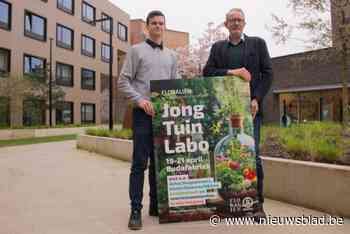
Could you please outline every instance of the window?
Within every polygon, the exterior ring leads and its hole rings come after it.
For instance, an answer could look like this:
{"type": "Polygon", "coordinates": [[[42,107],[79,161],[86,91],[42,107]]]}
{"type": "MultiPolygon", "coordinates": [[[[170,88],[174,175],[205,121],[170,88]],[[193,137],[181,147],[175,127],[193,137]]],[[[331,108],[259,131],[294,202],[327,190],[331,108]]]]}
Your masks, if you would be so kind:
{"type": "Polygon", "coordinates": [[[72,87],[74,79],[73,78],[73,70],[74,70],[72,65],[70,65],[62,63],[56,63],[56,84],[64,86],[68,86],[72,87]]]}
{"type": "Polygon", "coordinates": [[[25,29],[24,34],[29,37],[39,40],[46,41],[46,18],[42,17],[30,12],[26,11],[25,12],[25,29]]]}
{"type": "Polygon", "coordinates": [[[86,56],[93,57],[95,57],[95,39],[92,38],[85,35],[82,35],[82,49],[81,53],[86,56]]]}
{"type": "Polygon", "coordinates": [[[0,1],[0,28],[8,30],[12,29],[11,28],[11,4],[5,1],[1,0],[0,1]]]}
{"type": "Polygon", "coordinates": [[[82,20],[90,24],[95,25],[95,23],[91,21],[94,21],[96,17],[96,9],[91,5],[85,2],[83,2],[82,5],[82,20]]]}
{"type": "Polygon", "coordinates": [[[29,55],[24,55],[24,74],[30,74],[35,73],[39,75],[40,76],[44,76],[45,74],[44,75],[46,61],[45,59],[29,55]]]}
{"type": "Polygon", "coordinates": [[[95,71],[83,68],[81,70],[81,87],[82,89],[95,90],[95,71]]]}
{"type": "Polygon", "coordinates": [[[82,124],[91,123],[95,123],[95,104],[83,103],[81,105],[81,122],[82,124]]]}
{"type": "Polygon", "coordinates": [[[56,108],[56,124],[73,124],[73,120],[74,106],[73,102],[59,102],[56,108]]]}
{"type": "Polygon", "coordinates": [[[101,46],[101,57],[102,61],[107,62],[111,61],[110,60],[110,46],[104,43],[102,43],[101,46]]]}
{"type": "Polygon", "coordinates": [[[23,101],[23,125],[26,126],[30,126],[45,125],[45,116],[46,112],[45,107],[45,101],[37,98],[31,98],[23,101]]]}
{"type": "Polygon", "coordinates": [[[74,14],[74,0],[57,0],[57,8],[62,10],[70,14],[74,14]]]}
{"type": "Polygon", "coordinates": [[[6,126],[6,127],[10,126],[10,99],[6,97],[1,97],[0,95],[0,127],[6,126]]]}
{"type": "MultiPolygon", "coordinates": [[[[105,32],[109,33],[111,28],[110,20],[105,20],[101,22],[101,30],[105,32]]],[[[104,13],[102,13],[101,16],[102,19],[106,18],[110,18],[110,16],[104,13]]]]}
{"type": "Polygon", "coordinates": [[[71,29],[62,25],[58,24],[57,23],[56,31],[56,35],[57,39],[56,40],[56,45],[60,47],[72,50],[74,49],[74,31],[71,29]]]}
{"type": "Polygon", "coordinates": [[[118,23],[118,38],[123,41],[127,41],[128,39],[128,30],[127,26],[121,23],[118,23]]]}
{"type": "Polygon", "coordinates": [[[0,49],[0,77],[7,76],[10,72],[10,50],[5,49],[1,48],[0,49]]]}

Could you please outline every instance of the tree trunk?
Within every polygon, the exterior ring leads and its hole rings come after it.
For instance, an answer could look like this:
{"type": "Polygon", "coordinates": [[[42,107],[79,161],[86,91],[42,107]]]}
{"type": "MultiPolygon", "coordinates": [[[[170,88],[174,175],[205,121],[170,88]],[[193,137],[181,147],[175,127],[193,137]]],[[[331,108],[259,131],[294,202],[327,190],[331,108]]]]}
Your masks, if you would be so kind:
{"type": "Polygon", "coordinates": [[[348,105],[349,101],[348,96],[348,83],[347,79],[348,71],[348,55],[347,50],[348,50],[347,46],[346,41],[343,41],[342,46],[342,57],[341,55],[342,61],[342,67],[341,78],[343,87],[342,88],[342,98],[343,110],[342,115],[343,125],[348,125],[349,121],[349,115],[348,117],[349,110],[348,105]]]}

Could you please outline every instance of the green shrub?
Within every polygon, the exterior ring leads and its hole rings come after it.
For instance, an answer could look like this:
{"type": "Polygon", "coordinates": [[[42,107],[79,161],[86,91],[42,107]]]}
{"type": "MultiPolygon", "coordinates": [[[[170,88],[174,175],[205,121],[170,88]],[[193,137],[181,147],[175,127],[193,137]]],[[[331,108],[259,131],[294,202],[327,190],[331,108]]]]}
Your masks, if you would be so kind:
{"type": "Polygon", "coordinates": [[[350,146],[350,142],[345,142],[342,136],[343,126],[337,123],[327,122],[311,122],[304,124],[296,124],[286,128],[282,128],[274,125],[268,126],[262,128],[261,140],[262,147],[270,141],[274,141],[294,159],[333,163],[338,162],[343,155],[345,146],[350,146]]]}
{"type": "Polygon", "coordinates": [[[102,137],[108,137],[126,139],[131,139],[132,137],[132,130],[130,129],[115,130],[111,131],[109,129],[99,128],[90,128],[85,131],[87,135],[97,136],[102,137]]]}
{"type": "Polygon", "coordinates": [[[123,130],[115,131],[111,132],[111,136],[117,138],[127,139],[131,139],[132,137],[132,130],[130,129],[121,129],[123,130]]]}

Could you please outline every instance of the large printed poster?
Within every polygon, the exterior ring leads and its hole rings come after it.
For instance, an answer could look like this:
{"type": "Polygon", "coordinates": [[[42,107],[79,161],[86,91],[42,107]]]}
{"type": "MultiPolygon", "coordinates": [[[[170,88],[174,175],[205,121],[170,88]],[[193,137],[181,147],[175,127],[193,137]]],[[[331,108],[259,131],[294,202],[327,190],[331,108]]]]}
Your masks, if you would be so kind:
{"type": "Polygon", "coordinates": [[[253,122],[250,110],[250,91],[248,83],[237,77],[213,77],[187,80],[167,80],[151,82],[152,101],[157,114],[153,119],[153,133],[155,149],[158,197],[159,219],[160,223],[171,222],[201,220],[206,219],[215,214],[221,217],[251,216],[257,203],[257,182],[255,158],[255,145],[253,135],[253,122]]]}

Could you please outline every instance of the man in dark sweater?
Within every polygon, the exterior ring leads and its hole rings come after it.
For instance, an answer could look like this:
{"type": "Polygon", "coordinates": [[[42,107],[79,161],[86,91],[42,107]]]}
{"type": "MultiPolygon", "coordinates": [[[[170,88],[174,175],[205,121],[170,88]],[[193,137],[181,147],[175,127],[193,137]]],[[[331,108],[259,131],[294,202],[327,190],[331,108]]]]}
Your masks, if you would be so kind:
{"type": "Polygon", "coordinates": [[[242,33],[246,23],[244,13],[241,9],[235,8],[226,13],[226,18],[225,25],[230,34],[228,39],[219,41],[213,44],[207,63],[203,71],[203,76],[238,76],[250,83],[251,99],[251,109],[254,120],[254,134],[256,150],[256,164],[258,184],[258,198],[257,211],[254,215],[255,220],[259,221],[261,217],[266,217],[263,207],[264,198],[263,195],[263,179],[264,175],[263,171],[262,162],[259,153],[260,130],[262,114],[262,105],[264,96],[266,95],[271,85],[273,75],[271,61],[265,41],[257,37],[249,37],[242,33]]]}
{"type": "Polygon", "coordinates": [[[152,11],[147,15],[146,26],[150,36],[146,41],[133,46],[129,51],[118,81],[118,88],[134,106],[133,111],[133,150],[132,163],[129,184],[129,194],[131,202],[131,212],[128,227],[133,230],[137,230],[142,228],[142,223],[141,214],[143,194],[144,175],[149,159],[149,170],[150,200],[149,216],[158,216],[157,199],[157,194],[155,172],[155,162],[153,146],[152,125],[152,118],[155,114],[153,106],[150,100],[150,81],[155,80],[176,79],[176,56],[174,52],[163,46],[162,40],[165,27],[165,16],[159,11],[152,11]]]}

